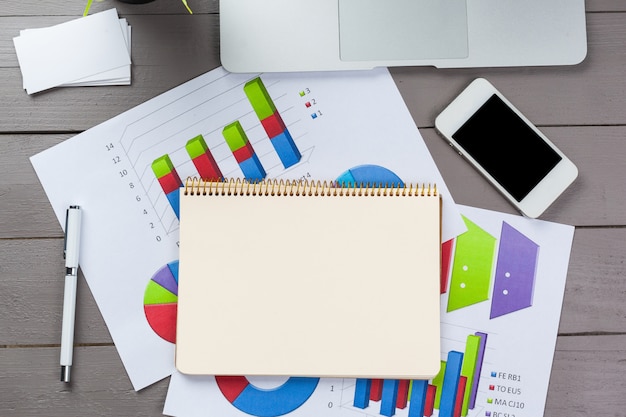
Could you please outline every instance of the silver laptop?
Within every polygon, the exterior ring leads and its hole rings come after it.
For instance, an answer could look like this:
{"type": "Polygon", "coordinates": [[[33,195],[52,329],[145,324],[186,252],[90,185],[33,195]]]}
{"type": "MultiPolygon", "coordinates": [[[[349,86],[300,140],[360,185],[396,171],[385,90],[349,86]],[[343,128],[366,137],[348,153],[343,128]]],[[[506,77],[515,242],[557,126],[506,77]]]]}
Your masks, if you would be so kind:
{"type": "Polygon", "coordinates": [[[220,44],[222,65],[231,72],[267,72],[369,69],[380,66],[433,66],[441,68],[572,65],[581,62],[586,56],[587,44],[584,0],[280,0],[220,0],[220,44]]]}

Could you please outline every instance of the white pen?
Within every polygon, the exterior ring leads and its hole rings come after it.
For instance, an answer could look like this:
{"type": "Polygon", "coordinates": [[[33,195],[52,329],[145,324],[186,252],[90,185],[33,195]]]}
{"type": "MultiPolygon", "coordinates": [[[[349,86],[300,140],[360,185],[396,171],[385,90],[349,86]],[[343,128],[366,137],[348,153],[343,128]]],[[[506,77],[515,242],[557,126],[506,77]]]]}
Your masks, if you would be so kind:
{"type": "Polygon", "coordinates": [[[77,276],[79,255],[81,220],[81,211],[79,206],[72,205],[67,209],[66,218],[64,256],[65,260],[65,287],[64,292],[63,315],[60,358],[61,372],[61,381],[66,382],[70,382],[70,373],[72,364],[75,314],[76,304],[77,276]]]}

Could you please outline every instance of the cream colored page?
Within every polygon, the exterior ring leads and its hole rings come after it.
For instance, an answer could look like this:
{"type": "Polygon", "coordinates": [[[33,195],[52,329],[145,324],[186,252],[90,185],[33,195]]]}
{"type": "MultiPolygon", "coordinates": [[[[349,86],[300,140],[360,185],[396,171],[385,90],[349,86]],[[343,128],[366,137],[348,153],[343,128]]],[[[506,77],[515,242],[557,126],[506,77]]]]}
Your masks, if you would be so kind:
{"type": "Polygon", "coordinates": [[[440,197],[323,197],[181,196],[180,269],[176,364],[181,372],[194,374],[356,376],[416,377],[435,374],[439,369],[439,293],[440,197]]]}

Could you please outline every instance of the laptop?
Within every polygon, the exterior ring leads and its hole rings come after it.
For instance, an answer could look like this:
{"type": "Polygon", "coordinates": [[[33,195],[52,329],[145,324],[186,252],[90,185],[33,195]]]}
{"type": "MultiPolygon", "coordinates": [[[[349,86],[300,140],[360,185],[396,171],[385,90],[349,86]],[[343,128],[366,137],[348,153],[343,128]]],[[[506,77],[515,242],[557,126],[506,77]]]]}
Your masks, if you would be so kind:
{"type": "Polygon", "coordinates": [[[270,72],[369,69],[382,66],[433,66],[441,68],[538,66],[578,64],[585,58],[587,51],[585,8],[584,0],[292,0],[220,0],[220,50],[222,65],[230,72],[270,72]]]}

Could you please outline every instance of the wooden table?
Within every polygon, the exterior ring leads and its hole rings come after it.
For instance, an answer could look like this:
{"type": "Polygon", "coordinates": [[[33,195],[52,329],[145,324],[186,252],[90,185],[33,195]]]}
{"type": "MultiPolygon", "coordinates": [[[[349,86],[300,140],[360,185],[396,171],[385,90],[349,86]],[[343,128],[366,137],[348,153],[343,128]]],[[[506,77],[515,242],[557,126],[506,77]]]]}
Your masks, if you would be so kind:
{"type": "MultiPolygon", "coordinates": [[[[12,40],[22,29],[48,26],[81,16],[86,0],[3,0],[0,9],[0,250],[0,416],[105,416],[160,416],[168,384],[166,379],[137,393],[133,390],[93,298],[82,276],[79,282],[76,329],[74,384],[70,387],[59,382],[59,349],[62,302],[62,231],[30,163],[27,158],[219,65],[217,0],[188,0],[195,13],[191,17],[177,0],[160,0],[144,5],[128,5],[109,0],[93,4],[92,13],[116,6],[121,17],[126,17],[133,29],[133,79],[131,87],[65,88],[28,96],[21,87],[22,80],[12,40]]],[[[443,70],[428,68],[397,68],[390,70],[457,203],[513,213],[513,209],[433,131],[434,117],[470,80],[479,76],[488,78],[580,167],[580,175],[577,181],[541,218],[576,226],[567,284],[545,416],[626,416],[626,186],[626,3],[622,0],[587,0],[588,56],[581,65],[564,67],[443,70]]]]}

